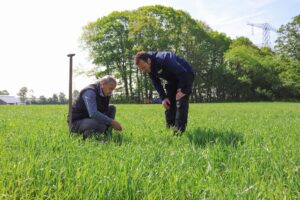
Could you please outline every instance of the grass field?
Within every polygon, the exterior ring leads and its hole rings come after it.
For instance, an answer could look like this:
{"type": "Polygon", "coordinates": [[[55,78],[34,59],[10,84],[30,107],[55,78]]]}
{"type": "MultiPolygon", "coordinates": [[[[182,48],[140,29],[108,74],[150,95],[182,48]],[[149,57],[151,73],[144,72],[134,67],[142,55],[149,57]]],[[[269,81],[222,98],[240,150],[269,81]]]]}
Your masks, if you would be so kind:
{"type": "Polygon", "coordinates": [[[66,122],[67,106],[0,106],[0,199],[152,199],[300,199],[300,103],[229,103],[225,104],[191,104],[190,109],[188,131],[182,137],[174,137],[171,131],[165,129],[162,105],[117,105],[117,119],[123,125],[124,131],[120,134],[114,132],[112,140],[104,143],[93,139],[83,142],[81,136],[70,136],[66,122]]]}

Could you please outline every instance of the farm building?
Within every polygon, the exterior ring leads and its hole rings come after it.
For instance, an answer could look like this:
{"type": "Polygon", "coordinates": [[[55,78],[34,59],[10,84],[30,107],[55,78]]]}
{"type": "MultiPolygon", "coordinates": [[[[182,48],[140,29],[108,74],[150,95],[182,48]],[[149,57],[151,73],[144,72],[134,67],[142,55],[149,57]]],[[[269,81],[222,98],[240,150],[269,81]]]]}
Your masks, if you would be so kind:
{"type": "Polygon", "coordinates": [[[17,98],[13,96],[0,95],[0,105],[17,105],[21,103],[19,99],[20,98],[17,98]]]}

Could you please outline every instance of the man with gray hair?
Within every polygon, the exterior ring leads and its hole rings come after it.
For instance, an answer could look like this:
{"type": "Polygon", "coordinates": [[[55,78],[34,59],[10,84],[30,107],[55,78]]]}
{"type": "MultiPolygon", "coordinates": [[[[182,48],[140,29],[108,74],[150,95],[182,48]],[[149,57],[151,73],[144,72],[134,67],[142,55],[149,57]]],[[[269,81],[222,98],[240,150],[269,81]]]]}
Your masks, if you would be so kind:
{"type": "Polygon", "coordinates": [[[122,130],[120,123],[115,120],[116,107],[108,104],[113,91],[116,87],[117,83],[115,79],[111,76],[105,76],[97,82],[86,87],[80,92],[79,96],[72,106],[72,111],[71,128],[70,126],[72,132],[82,133],[84,140],[90,136],[96,133],[109,133],[112,128],[118,131],[122,130]]]}

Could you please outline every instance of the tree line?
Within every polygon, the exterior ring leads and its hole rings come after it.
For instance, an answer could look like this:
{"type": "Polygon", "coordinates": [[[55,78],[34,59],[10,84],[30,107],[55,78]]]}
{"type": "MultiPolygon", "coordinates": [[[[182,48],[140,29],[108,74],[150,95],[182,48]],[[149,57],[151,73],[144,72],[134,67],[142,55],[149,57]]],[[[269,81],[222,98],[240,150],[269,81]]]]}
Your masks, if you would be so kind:
{"type": "Polygon", "coordinates": [[[119,82],[114,99],[119,102],[132,102],[137,103],[142,102],[146,99],[154,99],[157,95],[152,85],[146,75],[137,70],[133,62],[133,57],[137,51],[172,51],[188,60],[191,64],[195,73],[195,79],[191,101],[196,102],[233,101],[277,100],[300,99],[300,15],[294,17],[290,23],[281,26],[278,31],[279,35],[274,50],[267,47],[259,47],[252,43],[248,38],[240,37],[233,39],[224,34],[213,30],[204,22],[194,19],[186,12],[163,6],[145,6],[132,11],[114,12],[86,25],[83,29],[81,40],[82,47],[88,51],[92,61],[97,67],[88,73],[98,77],[109,74],[116,76],[119,82]]]}
{"type": "MultiPolygon", "coordinates": [[[[29,94],[29,91],[27,87],[21,87],[17,95],[19,98],[21,103],[28,104],[67,104],[68,102],[68,100],[63,92],[61,92],[58,94],[54,93],[51,97],[46,97],[43,95],[37,97],[32,94],[29,94]]],[[[72,96],[73,100],[77,99],[78,95],[79,97],[79,92],[78,90],[74,90],[72,94],[72,96]]],[[[0,90],[0,95],[9,95],[9,92],[6,90],[0,90]]],[[[31,92],[33,92],[32,89],[31,92]]]]}

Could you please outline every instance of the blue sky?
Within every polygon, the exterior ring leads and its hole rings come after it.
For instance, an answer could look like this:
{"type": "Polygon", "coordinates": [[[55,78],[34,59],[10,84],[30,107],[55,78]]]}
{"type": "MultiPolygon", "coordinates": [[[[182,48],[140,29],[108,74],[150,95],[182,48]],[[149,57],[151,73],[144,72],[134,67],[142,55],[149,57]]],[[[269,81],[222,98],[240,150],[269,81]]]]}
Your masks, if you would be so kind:
{"type": "MultiPolygon", "coordinates": [[[[261,44],[262,40],[262,30],[254,28],[254,35],[251,34],[251,27],[246,25],[247,22],[260,23],[268,22],[276,28],[291,21],[293,17],[300,14],[300,0],[222,0],[207,1],[203,0],[130,0],[126,1],[118,0],[103,1],[89,0],[14,0],[4,1],[0,1],[0,23],[1,27],[0,38],[0,90],[8,90],[11,95],[15,95],[23,85],[34,91],[30,92],[37,97],[41,95],[52,96],[52,94],[61,92],[68,93],[68,58],[65,56],[69,53],[76,53],[74,60],[75,67],[85,70],[93,67],[88,58],[87,52],[80,49],[79,44],[79,38],[82,33],[82,27],[88,23],[115,10],[131,10],[146,5],[163,5],[187,11],[193,18],[204,21],[213,29],[225,33],[232,38],[240,36],[245,36],[249,38],[257,45],[261,44]]],[[[94,81],[95,78],[80,76],[74,77],[74,87],[79,90],[86,85],[94,81]]],[[[271,33],[271,41],[276,40],[276,33],[271,33]]]]}

